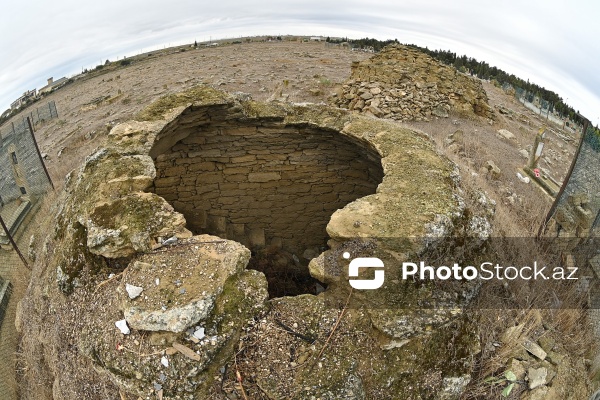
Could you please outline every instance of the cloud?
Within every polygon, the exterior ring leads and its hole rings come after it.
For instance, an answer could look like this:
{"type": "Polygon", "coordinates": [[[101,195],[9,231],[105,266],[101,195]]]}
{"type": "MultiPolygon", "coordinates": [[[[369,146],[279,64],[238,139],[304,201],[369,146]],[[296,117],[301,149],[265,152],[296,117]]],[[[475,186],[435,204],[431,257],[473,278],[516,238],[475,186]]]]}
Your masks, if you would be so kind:
{"type": "Polygon", "coordinates": [[[460,0],[453,2],[439,0],[369,1],[347,0],[343,2],[306,0],[238,2],[229,0],[201,3],[191,0],[174,0],[167,3],[161,0],[107,0],[83,4],[74,0],[55,0],[50,7],[44,0],[31,0],[26,3],[9,2],[0,18],[0,44],[2,64],[0,68],[0,108],[5,108],[25,90],[43,85],[47,77],[78,73],[82,67],[90,68],[105,60],[174,44],[220,38],[264,34],[300,34],[397,39],[402,42],[449,50],[476,58],[554,91],[591,118],[600,113],[600,78],[591,62],[600,51],[599,43],[600,29],[594,20],[600,13],[600,3],[580,5],[564,0],[495,1],[475,0],[460,0]]]}

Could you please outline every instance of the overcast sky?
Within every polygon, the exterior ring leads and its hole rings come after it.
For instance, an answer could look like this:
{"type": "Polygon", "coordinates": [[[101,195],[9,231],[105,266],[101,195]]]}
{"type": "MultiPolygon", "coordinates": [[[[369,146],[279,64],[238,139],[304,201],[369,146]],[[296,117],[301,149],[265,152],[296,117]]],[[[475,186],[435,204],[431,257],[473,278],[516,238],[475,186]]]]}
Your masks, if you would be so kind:
{"type": "Polygon", "coordinates": [[[596,125],[600,117],[600,24],[600,2],[596,0],[398,0],[394,1],[374,0],[317,1],[313,0],[277,0],[240,1],[226,0],[206,2],[190,0],[106,0],[90,2],[78,0],[28,0],[16,1],[2,0],[0,19],[0,113],[26,90],[44,86],[48,77],[58,78],[80,73],[83,68],[92,68],[101,62],[173,45],[213,39],[265,34],[280,35],[291,34],[302,35],[345,36],[352,38],[371,37],[379,39],[397,39],[401,42],[454,51],[483,61],[554,91],[596,125]]]}

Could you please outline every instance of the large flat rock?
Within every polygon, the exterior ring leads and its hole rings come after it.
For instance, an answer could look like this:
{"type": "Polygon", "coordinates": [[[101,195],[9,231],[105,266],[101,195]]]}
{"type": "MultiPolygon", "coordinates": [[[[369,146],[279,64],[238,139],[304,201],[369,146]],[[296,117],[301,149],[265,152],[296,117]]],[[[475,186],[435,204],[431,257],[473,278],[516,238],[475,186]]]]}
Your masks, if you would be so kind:
{"type": "Polygon", "coordinates": [[[191,326],[208,317],[213,308],[216,297],[222,292],[226,281],[233,276],[244,270],[250,257],[250,251],[239,243],[207,235],[201,235],[179,242],[174,249],[167,247],[154,253],[146,254],[140,257],[127,268],[122,281],[121,294],[125,318],[131,328],[149,331],[159,331],[182,332],[191,326]],[[141,295],[133,299],[129,298],[125,289],[126,284],[133,285],[143,288],[141,295]]]}

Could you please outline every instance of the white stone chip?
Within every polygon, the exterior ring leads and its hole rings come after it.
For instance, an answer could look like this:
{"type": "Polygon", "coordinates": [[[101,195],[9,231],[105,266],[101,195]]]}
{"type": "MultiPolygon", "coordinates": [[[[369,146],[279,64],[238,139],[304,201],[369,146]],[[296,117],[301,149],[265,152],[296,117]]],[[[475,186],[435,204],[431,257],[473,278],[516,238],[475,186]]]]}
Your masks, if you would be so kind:
{"type": "Polygon", "coordinates": [[[141,287],[129,284],[126,284],[126,290],[130,299],[134,299],[140,295],[144,289],[141,287]]]}
{"type": "Polygon", "coordinates": [[[122,334],[126,335],[130,334],[130,330],[127,324],[126,320],[123,319],[115,322],[116,327],[120,330],[122,334]]]}
{"type": "Polygon", "coordinates": [[[199,328],[197,329],[196,329],[193,335],[196,338],[200,340],[204,338],[205,336],[205,329],[203,328],[199,328]]]}
{"type": "Polygon", "coordinates": [[[167,358],[164,355],[161,359],[161,363],[164,367],[168,367],[169,366],[169,362],[167,358]]]}
{"type": "Polygon", "coordinates": [[[530,178],[522,175],[518,172],[517,171],[517,176],[521,182],[525,183],[529,183],[530,182],[530,178]]]}

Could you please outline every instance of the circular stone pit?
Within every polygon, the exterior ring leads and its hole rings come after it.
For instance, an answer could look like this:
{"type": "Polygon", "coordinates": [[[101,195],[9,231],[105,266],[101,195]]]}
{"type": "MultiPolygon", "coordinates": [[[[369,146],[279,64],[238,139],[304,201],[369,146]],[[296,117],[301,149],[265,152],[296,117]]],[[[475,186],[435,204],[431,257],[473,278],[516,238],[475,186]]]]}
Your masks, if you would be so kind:
{"type": "Polygon", "coordinates": [[[252,250],[253,257],[249,266],[267,274],[271,296],[295,295],[315,292],[317,282],[310,277],[307,266],[309,261],[327,248],[328,237],[326,227],[332,214],[354,200],[375,192],[383,177],[380,157],[376,150],[338,131],[305,124],[292,123],[267,117],[240,118],[237,108],[217,106],[212,108],[189,109],[171,121],[158,135],[163,137],[150,152],[157,170],[152,191],[166,200],[186,218],[188,228],[195,234],[209,234],[240,242],[252,250]]]}

